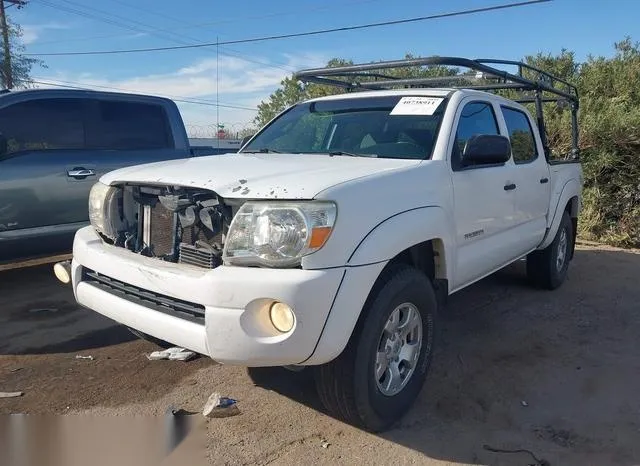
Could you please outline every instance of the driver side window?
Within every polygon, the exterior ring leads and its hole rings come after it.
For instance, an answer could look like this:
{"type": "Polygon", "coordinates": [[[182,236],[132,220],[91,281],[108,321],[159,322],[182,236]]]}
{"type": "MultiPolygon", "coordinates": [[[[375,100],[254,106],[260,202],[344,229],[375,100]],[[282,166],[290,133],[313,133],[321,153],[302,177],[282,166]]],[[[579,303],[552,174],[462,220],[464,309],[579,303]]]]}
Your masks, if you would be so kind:
{"type": "Polygon", "coordinates": [[[7,146],[6,153],[11,154],[26,151],[45,151],[65,149],[66,150],[81,149],[85,147],[84,110],[84,104],[83,99],[63,98],[55,99],[41,99],[31,100],[15,103],[7,107],[0,109],[0,134],[5,138],[7,146]]]}
{"type": "Polygon", "coordinates": [[[487,102],[478,101],[466,103],[460,115],[456,132],[455,141],[451,156],[453,170],[459,170],[461,167],[462,156],[466,143],[472,136],[484,134],[493,135],[499,135],[499,130],[493,106],[487,102]]]}

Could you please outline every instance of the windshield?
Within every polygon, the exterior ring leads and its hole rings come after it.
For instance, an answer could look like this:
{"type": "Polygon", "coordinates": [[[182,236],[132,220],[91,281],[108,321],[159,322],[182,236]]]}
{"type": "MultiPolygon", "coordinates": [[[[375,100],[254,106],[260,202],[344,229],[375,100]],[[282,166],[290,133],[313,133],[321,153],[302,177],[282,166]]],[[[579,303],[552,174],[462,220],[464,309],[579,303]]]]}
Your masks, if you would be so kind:
{"type": "Polygon", "coordinates": [[[349,98],[298,104],[287,111],[262,130],[241,152],[318,153],[386,158],[421,159],[430,158],[445,107],[445,99],[440,97],[385,96],[372,98],[349,98]]]}

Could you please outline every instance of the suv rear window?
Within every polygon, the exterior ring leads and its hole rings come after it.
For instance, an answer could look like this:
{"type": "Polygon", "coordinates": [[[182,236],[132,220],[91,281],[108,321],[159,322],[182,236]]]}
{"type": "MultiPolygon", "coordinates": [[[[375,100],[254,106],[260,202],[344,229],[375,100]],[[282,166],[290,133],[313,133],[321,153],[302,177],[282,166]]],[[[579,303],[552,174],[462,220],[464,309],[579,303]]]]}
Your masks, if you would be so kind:
{"type": "Polygon", "coordinates": [[[93,149],[116,150],[134,150],[170,148],[173,143],[166,115],[163,107],[151,104],[130,102],[99,100],[95,101],[97,108],[97,121],[93,121],[87,131],[87,146],[93,149]]]}
{"type": "Polygon", "coordinates": [[[513,158],[515,163],[525,163],[537,159],[537,153],[536,144],[531,126],[528,118],[524,112],[518,110],[503,106],[502,110],[507,128],[509,133],[512,149],[513,158]]]}

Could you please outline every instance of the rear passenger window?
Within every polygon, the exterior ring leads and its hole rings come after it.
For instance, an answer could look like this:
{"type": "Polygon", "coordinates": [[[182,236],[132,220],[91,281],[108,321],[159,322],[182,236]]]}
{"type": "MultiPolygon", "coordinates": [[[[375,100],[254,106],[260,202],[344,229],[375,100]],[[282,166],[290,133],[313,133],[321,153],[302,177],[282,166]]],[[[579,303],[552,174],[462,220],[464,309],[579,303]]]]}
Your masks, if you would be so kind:
{"type": "Polygon", "coordinates": [[[535,140],[529,120],[525,113],[521,111],[506,107],[502,107],[502,109],[506,124],[508,130],[512,148],[512,153],[515,163],[525,163],[537,159],[537,152],[535,140]]]}
{"type": "Polygon", "coordinates": [[[473,135],[499,135],[499,129],[493,108],[491,104],[486,102],[472,102],[465,105],[460,116],[456,133],[456,142],[453,149],[452,158],[453,169],[460,168],[461,157],[467,142],[473,135]]]}
{"type": "Polygon", "coordinates": [[[97,101],[97,119],[92,122],[91,129],[87,135],[87,142],[88,146],[95,149],[116,150],[137,150],[170,148],[173,143],[164,109],[157,105],[131,102],[109,101],[97,101]]]}
{"type": "Polygon", "coordinates": [[[84,99],[41,99],[22,102],[14,104],[0,110],[0,132],[7,141],[7,153],[11,154],[26,151],[41,151],[65,149],[82,149],[84,145],[84,99]]]}

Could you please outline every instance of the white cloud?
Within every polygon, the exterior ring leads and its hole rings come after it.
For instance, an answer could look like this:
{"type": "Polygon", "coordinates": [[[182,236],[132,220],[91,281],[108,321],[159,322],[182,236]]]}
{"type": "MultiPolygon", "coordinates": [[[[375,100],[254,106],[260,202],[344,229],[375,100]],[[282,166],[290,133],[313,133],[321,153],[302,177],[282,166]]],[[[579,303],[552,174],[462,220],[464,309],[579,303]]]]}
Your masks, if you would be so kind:
{"type": "MultiPolygon", "coordinates": [[[[159,95],[177,99],[205,99],[210,103],[215,103],[217,93],[220,104],[254,108],[279,86],[281,80],[294,70],[306,67],[316,67],[326,63],[326,57],[318,55],[285,55],[285,65],[266,66],[255,62],[269,63],[269,59],[262,57],[250,57],[247,61],[235,56],[221,55],[218,61],[214,58],[201,59],[168,73],[141,75],[120,79],[104,78],[96,72],[70,73],[60,72],[37,80],[59,80],[99,89],[159,95]],[[219,80],[215,74],[219,68],[219,80]]],[[[216,119],[216,106],[191,104],[178,102],[185,124],[192,126],[215,125],[216,119]]],[[[255,111],[219,107],[220,121],[237,126],[242,122],[247,123],[251,121],[255,115],[255,111]]]]}
{"type": "Polygon", "coordinates": [[[24,45],[28,45],[33,43],[39,38],[38,30],[33,26],[26,25],[22,27],[22,36],[21,40],[24,45]]]}
{"type": "Polygon", "coordinates": [[[286,68],[292,71],[288,71],[283,67],[275,68],[246,61],[236,57],[221,56],[217,65],[215,59],[205,58],[171,73],[144,75],[117,80],[112,80],[101,78],[96,78],[94,74],[85,74],[83,80],[85,84],[112,86],[144,93],[192,97],[215,95],[217,93],[221,95],[259,92],[277,87],[282,79],[300,66],[315,66],[319,63],[317,59],[310,63],[306,58],[289,58],[286,68]],[[219,66],[219,79],[217,79],[216,71],[219,66]]]}
{"type": "Polygon", "coordinates": [[[66,24],[50,22],[52,23],[36,24],[27,24],[21,26],[22,32],[22,36],[21,40],[24,45],[28,45],[32,44],[38,40],[44,31],[49,30],[62,30],[70,28],[66,24]]]}

